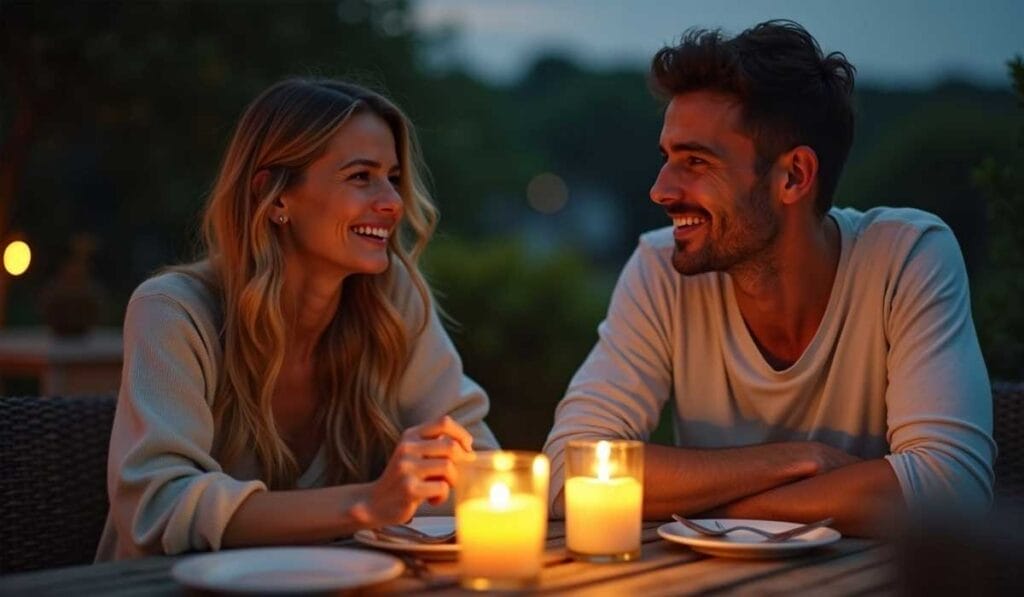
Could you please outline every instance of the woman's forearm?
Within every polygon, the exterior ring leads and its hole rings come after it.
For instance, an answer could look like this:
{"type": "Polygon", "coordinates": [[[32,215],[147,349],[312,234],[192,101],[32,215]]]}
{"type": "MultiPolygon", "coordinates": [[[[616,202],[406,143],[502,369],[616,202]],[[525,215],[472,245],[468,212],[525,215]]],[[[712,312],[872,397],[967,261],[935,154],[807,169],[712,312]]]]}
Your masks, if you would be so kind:
{"type": "Polygon", "coordinates": [[[325,488],[282,491],[262,491],[254,493],[245,500],[232,517],[224,533],[222,545],[228,547],[309,543],[330,541],[351,534],[365,525],[351,515],[352,507],[365,500],[369,492],[369,484],[352,484],[325,488]]]}

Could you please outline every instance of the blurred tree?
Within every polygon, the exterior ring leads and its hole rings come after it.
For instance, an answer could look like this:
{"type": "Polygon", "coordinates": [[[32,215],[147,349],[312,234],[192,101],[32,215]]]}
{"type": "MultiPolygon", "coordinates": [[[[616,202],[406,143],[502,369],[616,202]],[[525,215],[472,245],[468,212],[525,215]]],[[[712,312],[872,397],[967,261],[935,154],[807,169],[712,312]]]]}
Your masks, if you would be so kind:
{"type": "MultiPolygon", "coordinates": [[[[994,378],[1024,380],[1024,276],[1024,126],[1019,126],[1017,149],[1010,160],[1000,161],[990,158],[974,171],[975,182],[986,194],[989,199],[988,217],[991,228],[989,267],[982,278],[975,303],[980,339],[990,373],[994,378]]],[[[1012,84],[1016,94],[1019,108],[1024,109],[1024,57],[1018,56],[1008,62],[1012,84]]]]}
{"type": "Polygon", "coordinates": [[[985,266],[988,229],[983,194],[971,181],[970,169],[987,155],[1003,155],[1012,150],[1013,138],[1008,134],[1015,117],[1012,96],[1002,90],[987,90],[948,82],[926,91],[886,91],[863,89],[857,93],[858,119],[855,141],[845,173],[837,191],[836,204],[866,208],[881,205],[917,207],[936,214],[952,227],[962,248],[970,274],[979,273],[985,266]]]}
{"type": "Polygon", "coordinates": [[[589,266],[577,255],[567,250],[542,260],[533,259],[518,242],[494,240],[481,244],[442,238],[431,246],[424,261],[427,273],[439,295],[439,301],[456,322],[449,326],[468,373],[488,391],[493,405],[488,421],[505,448],[540,449],[552,424],[554,407],[566,389],[570,378],[596,341],[596,326],[604,314],[613,282],[589,266]]]}
{"type": "Polygon", "coordinates": [[[645,72],[637,70],[588,71],[559,56],[547,56],[539,59],[512,92],[519,103],[530,108],[519,111],[520,129],[531,138],[542,153],[545,169],[569,181],[570,202],[580,198],[573,191],[591,185],[600,187],[610,194],[621,207],[619,221],[615,224],[628,232],[619,236],[624,242],[612,252],[620,258],[606,265],[618,268],[635,246],[638,234],[643,231],[669,224],[663,212],[649,200],[648,193],[662,163],[657,147],[662,118],[662,107],[647,91],[645,72]]]}
{"type": "Polygon", "coordinates": [[[12,218],[36,241],[37,269],[54,271],[72,233],[84,229],[99,238],[99,268],[122,297],[155,267],[189,256],[189,235],[232,126],[246,102],[271,82],[288,75],[350,75],[379,87],[385,76],[394,96],[411,97],[422,78],[415,67],[415,38],[411,30],[406,0],[341,0],[293,2],[0,2],[0,136],[0,234],[12,218]]]}

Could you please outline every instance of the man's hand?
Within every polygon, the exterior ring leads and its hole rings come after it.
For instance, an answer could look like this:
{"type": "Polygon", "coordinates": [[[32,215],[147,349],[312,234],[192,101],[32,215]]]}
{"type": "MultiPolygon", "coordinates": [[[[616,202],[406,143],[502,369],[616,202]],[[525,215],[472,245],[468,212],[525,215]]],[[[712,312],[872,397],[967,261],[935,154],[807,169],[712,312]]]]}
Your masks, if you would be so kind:
{"type": "Polygon", "coordinates": [[[808,442],[812,457],[818,468],[810,476],[824,474],[843,467],[863,461],[861,459],[837,448],[818,442],[808,442]]]}
{"type": "Polygon", "coordinates": [[[678,448],[649,444],[645,448],[645,472],[644,515],[650,519],[664,519],[673,513],[688,514],[705,511],[803,479],[827,473],[861,460],[838,449],[819,442],[781,442],[735,448],[709,449],[678,448]]]}

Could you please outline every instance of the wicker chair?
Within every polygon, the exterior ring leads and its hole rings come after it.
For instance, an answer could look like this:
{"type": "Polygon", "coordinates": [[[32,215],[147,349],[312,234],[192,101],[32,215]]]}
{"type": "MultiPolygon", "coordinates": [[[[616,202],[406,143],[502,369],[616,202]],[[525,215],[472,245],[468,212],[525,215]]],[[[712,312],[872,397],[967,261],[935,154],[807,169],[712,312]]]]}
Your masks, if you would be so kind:
{"type": "Polygon", "coordinates": [[[106,464],[110,434],[116,402],[112,396],[74,398],[0,397],[0,547],[0,574],[92,562],[108,509],[106,487],[106,464]]]}
{"type": "Polygon", "coordinates": [[[997,506],[1007,504],[1024,507],[1024,382],[1009,383],[996,381],[993,385],[993,402],[994,436],[999,452],[995,465],[996,483],[995,489],[997,506]]]}

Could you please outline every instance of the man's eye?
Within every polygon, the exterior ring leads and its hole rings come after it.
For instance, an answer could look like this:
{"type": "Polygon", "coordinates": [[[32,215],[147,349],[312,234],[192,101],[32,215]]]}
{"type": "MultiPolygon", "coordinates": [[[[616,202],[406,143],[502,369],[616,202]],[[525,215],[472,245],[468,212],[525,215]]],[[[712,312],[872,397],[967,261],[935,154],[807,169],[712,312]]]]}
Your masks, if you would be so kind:
{"type": "Polygon", "coordinates": [[[706,161],[698,157],[694,156],[689,156],[687,159],[687,163],[691,166],[700,166],[708,164],[706,161]]]}

